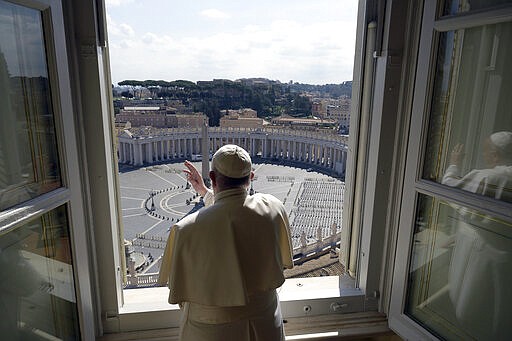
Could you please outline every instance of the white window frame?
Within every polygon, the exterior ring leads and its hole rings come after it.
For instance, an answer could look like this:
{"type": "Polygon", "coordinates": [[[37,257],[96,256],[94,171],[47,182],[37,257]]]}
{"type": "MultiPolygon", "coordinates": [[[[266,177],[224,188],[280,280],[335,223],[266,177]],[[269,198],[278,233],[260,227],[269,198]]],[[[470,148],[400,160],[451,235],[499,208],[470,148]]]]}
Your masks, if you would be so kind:
{"type": "MultiPolygon", "coordinates": [[[[398,192],[404,163],[402,151],[407,141],[408,84],[414,59],[414,41],[404,54],[396,53],[394,49],[400,50],[407,34],[414,36],[414,32],[402,32],[404,15],[411,23],[417,13],[408,1],[387,1],[386,7],[374,9],[370,1],[360,0],[353,87],[354,91],[350,126],[359,128],[360,135],[351,133],[348,166],[357,165],[347,176],[347,200],[344,207],[345,216],[344,229],[355,231],[341,249],[341,259],[355,278],[355,284],[345,288],[345,278],[334,277],[336,284],[320,290],[310,299],[299,290],[299,296],[283,303],[284,316],[309,317],[319,314],[343,315],[339,312],[386,312],[389,304],[390,277],[384,273],[384,269],[392,269],[397,215],[400,204],[398,192]],[[376,17],[375,44],[365,55],[369,17],[376,17]],[[362,102],[363,92],[367,92],[366,102],[362,102]],[[363,109],[368,111],[365,117],[359,115],[363,109]],[[357,154],[363,146],[367,152],[357,154]]],[[[91,308],[96,317],[97,335],[135,330],[178,327],[180,313],[175,309],[160,308],[156,305],[135,307],[127,304],[121,288],[123,251],[120,245],[123,236],[120,218],[119,195],[117,183],[117,165],[114,150],[108,51],[107,46],[104,2],[91,0],[77,3],[64,3],[66,16],[65,27],[68,41],[72,80],[71,86],[74,108],[79,124],[76,128],[79,142],[78,158],[83,171],[82,178],[83,194],[89,204],[85,215],[88,227],[84,241],[88,241],[91,282],[96,291],[91,308]]],[[[167,299],[166,288],[152,288],[159,301],[167,299]]],[[[311,280],[300,280],[307,289],[310,281],[324,281],[320,278],[311,280]]],[[[294,286],[297,280],[287,280],[294,286]]]]}
{"type": "Polygon", "coordinates": [[[481,10],[457,16],[438,18],[437,2],[433,0],[425,0],[421,37],[412,110],[410,134],[407,153],[407,162],[404,183],[404,190],[400,213],[395,269],[393,273],[393,287],[389,312],[389,326],[406,339],[416,340],[423,339],[437,339],[436,337],[404,313],[410,261],[411,257],[410,253],[412,248],[417,198],[420,193],[425,194],[430,197],[443,199],[502,218],[510,220],[511,204],[497,201],[474,194],[447,187],[441,184],[422,179],[422,172],[424,149],[428,127],[428,116],[430,115],[431,95],[437,51],[436,45],[438,33],[458,29],[498,23],[512,20],[512,5],[498,9],[481,10]]]}
{"type": "Polygon", "coordinates": [[[60,0],[9,0],[14,4],[41,11],[48,71],[51,93],[51,99],[54,117],[58,154],[62,183],[59,188],[0,212],[0,230],[2,234],[7,233],[34,219],[38,219],[43,215],[60,206],[66,205],[69,232],[73,261],[72,265],[77,303],[77,309],[81,338],[85,340],[95,339],[95,324],[94,315],[90,314],[89,308],[93,306],[93,300],[90,283],[90,271],[91,263],[88,256],[89,252],[85,215],[85,205],[82,194],[83,190],[81,178],[82,172],[78,157],[78,151],[75,116],[71,114],[73,110],[70,92],[70,83],[62,7],[60,0]]]}
{"type": "MultiPolygon", "coordinates": [[[[372,304],[365,303],[364,291],[356,286],[355,280],[347,276],[333,276],[329,278],[318,278],[288,279],[280,290],[283,318],[287,318],[370,311],[377,311],[374,297],[369,298],[372,304]]],[[[112,330],[124,332],[143,329],[162,328],[174,328],[179,326],[181,314],[177,306],[170,306],[166,304],[168,293],[168,288],[151,288],[151,289],[123,290],[128,295],[117,295],[123,296],[122,305],[118,303],[119,309],[117,314],[113,308],[108,319],[103,318],[103,323],[107,332],[112,330]],[[143,294],[145,298],[143,303],[138,298],[143,294]]],[[[365,34],[362,32],[357,42],[359,54],[355,56],[357,65],[354,71],[354,77],[359,77],[360,71],[363,67],[362,63],[365,34]]],[[[365,2],[360,0],[359,11],[364,14],[365,10],[365,2]]],[[[347,254],[350,246],[347,242],[343,247],[342,254],[347,254]]],[[[366,30],[361,19],[358,23],[358,30],[366,30]]],[[[351,119],[357,120],[358,115],[351,115],[351,119]]],[[[355,88],[354,92],[358,94],[360,90],[355,88]]],[[[351,201],[343,206],[351,205],[351,201]]],[[[120,233],[114,231],[114,235],[120,233]]]]}
{"type": "MultiPolygon", "coordinates": [[[[327,278],[312,278],[296,280],[288,280],[281,290],[283,316],[286,318],[370,311],[377,311],[378,296],[374,292],[368,300],[364,295],[364,291],[356,285],[355,280],[346,276],[327,278]]],[[[137,295],[133,296],[131,291],[128,295],[123,295],[120,284],[116,285],[116,295],[110,295],[108,311],[102,317],[104,332],[121,332],[144,329],[178,327],[181,315],[176,306],[166,305],[168,289],[163,290],[158,288],[144,289],[145,302],[140,302],[137,295]],[[118,297],[117,303],[112,299],[118,297]],[[161,306],[162,301],[167,308],[161,306]]],[[[363,52],[366,25],[362,25],[366,6],[365,1],[360,1],[359,10],[362,14],[358,24],[358,29],[361,33],[357,42],[359,52],[355,57],[357,65],[353,76],[359,78],[360,71],[363,67],[363,52]]],[[[113,233],[108,236],[102,232],[102,237],[95,240],[106,246],[111,241],[115,244],[116,240],[110,237],[120,235],[121,225],[119,219],[115,219],[115,224],[111,224],[113,233]]],[[[113,217],[120,211],[116,202],[111,201],[111,211],[109,215],[113,217]]],[[[105,280],[107,272],[100,269],[101,274],[100,287],[108,286],[105,280]]],[[[350,246],[346,243],[341,254],[347,254],[350,246]]],[[[116,259],[114,268],[120,266],[120,259],[116,259]]],[[[372,287],[378,287],[378,280],[374,280],[372,287]]],[[[351,114],[351,119],[357,120],[358,115],[351,114]]],[[[115,185],[117,181],[114,175],[111,184],[115,185]]],[[[372,280],[364,280],[365,286],[372,280]]],[[[143,294],[142,290],[138,289],[136,293],[143,294]]],[[[358,94],[360,90],[355,88],[354,92],[358,94]]],[[[116,283],[120,276],[115,276],[116,283]]],[[[102,66],[108,70],[108,65],[102,66]]],[[[103,133],[110,133],[106,129],[103,133]]],[[[108,149],[114,150],[110,145],[108,149]]],[[[110,277],[116,272],[111,272],[110,277]]],[[[355,83],[361,85],[361,81],[355,83]]],[[[345,205],[351,205],[350,201],[345,205]]],[[[111,278],[110,283],[115,282],[111,278]]],[[[112,293],[112,289],[107,290],[112,293]]]]}

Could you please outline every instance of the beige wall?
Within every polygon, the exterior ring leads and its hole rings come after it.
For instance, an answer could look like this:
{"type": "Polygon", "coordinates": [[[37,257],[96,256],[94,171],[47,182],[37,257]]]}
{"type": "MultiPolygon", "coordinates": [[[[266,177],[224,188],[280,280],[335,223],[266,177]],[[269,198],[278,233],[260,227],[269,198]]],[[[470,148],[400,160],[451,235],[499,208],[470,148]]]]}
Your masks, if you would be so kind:
{"type": "Polygon", "coordinates": [[[227,116],[220,118],[220,127],[247,128],[256,128],[263,127],[264,120],[260,118],[235,118],[225,117],[227,116]]]}

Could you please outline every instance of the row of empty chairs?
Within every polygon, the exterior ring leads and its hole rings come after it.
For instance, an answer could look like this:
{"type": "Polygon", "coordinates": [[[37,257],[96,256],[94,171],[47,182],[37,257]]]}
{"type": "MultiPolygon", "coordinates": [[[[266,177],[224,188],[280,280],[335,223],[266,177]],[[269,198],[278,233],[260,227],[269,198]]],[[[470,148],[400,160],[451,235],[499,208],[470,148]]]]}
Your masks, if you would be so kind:
{"type": "Polygon", "coordinates": [[[345,188],[344,183],[330,179],[326,180],[322,179],[307,179],[302,183],[295,201],[295,206],[290,215],[291,225],[292,242],[293,248],[303,247],[306,244],[316,243],[320,241],[326,241],[332,236],[337,234],[341,230],[343,197],[345,188]]]}

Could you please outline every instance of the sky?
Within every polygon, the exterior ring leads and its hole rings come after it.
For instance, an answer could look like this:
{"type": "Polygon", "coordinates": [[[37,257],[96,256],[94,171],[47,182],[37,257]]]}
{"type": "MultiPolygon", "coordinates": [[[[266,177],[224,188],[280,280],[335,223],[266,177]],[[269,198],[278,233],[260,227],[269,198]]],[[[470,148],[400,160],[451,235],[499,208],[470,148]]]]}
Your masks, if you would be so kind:
{"type": "Polygon", "coordinates": [[[145,80],[149,79],[170,81],[181,79],[193,81],[221,78],[233,80],[243,78],[262,77],[283,82],[295,81],[300,83],[317,84],[339,83],[352,79],[357,13],[357,0],[269,0],[247,1],[225,0],[203,1],[131,0],[106,0],[109,43],[112,79],[115,84],[126,79],[145,80]]]}

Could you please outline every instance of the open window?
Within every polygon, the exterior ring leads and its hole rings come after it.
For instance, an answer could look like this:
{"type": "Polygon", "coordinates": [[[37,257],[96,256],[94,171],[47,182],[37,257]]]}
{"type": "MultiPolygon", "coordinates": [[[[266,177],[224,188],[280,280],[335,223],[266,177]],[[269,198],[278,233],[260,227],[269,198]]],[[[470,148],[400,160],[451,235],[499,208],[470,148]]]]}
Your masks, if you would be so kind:
{"type": "MultiPolygon", "coordinates": [[[[368,25],[378,10],[361,0],[359,7],[359,16],[357,46],[355,56],[356,64],[354,74],[354,107],[351,124],[362,133],[351,136],[354,149],[348,167],[358,168],[358,174],[350,174],[350,197],[358,196],[357,200],[347,200],[344,210],[344,233],[341,247],[343,260],[346,269],[350,268],[352,276],[346,275],[339,277],[308,279],[295,279],[287,281],[280,293],[282,301],[283,314],[286,318],[325,315],[338,315],[353,312],[367,312],[376,313],[379,309],[380,254],[384,247],[375,241],[380,237],[372,235],[373,223],[366,221],[365,195],[369,195],[376,200],[373,194],[375,182],[365,180],[368,174],[376,175],[377,165],[372,163],[373,156],[383,148],[387,148],[390,155],[394,151],[388,147],[383,147],[382,142],[376,142],[377,149],[365,150],[370,141],[375,139],[370,136],[370,118],[373,108],[371,95],[375,79],[374,71],[376,62],[374,58],[375,47],[378,41],[377,27],[376,23],[368,25]],[[361,119],[359,113],[362,109],[366,115],[361,119]],[[366,251],[363,255],[358,251],[363,246],[366,251]],[[371,168],[367,174],[365,170],[370,164],[371,168]],[[366,98],[362,96],[362,91],[366,91],[366,98]],[[363,150],[358,156],[356,150],[363,150]],[[359,216],[355,221],[352,215],[359,216]],[[355,205],[357,209],[351,209],[355,205]]],[[[113,297],[122,297],[117,302],[109,297],[112,304],[106,319],[106,330],[110,331],[172,327],[178,326],[179,314],[176,307],[168,306],[166,302],[167,288],[146,288],[148,289],[127,290],[113,297]],[[152,316],[166,316],[157,319],[152,316]]],[[[131,159],[135,163],[162,161],[188,150],[194,153],[200,133],[182,137],[183,143],[177,144],[173,141],[158,141],[147,143],[141,148],[129,145],[128,140],[120,139],[123,143],[118,152],[123,163],[131,159]]],[[[122,236],[122,231],[114,226],[114,238],[97,239],[98,243],[106,246],[110,242],[117,243],[122,236]]],[[[273,140],[265,147],[261,147],[261,153],[266,154],[278,149],[278,145],[273,140]]],[[[161,240],[141,240],[147,245],[161,243],[161,240]]],[[[254,141],[259,141],[257,137],[241,141],[251,146],[254,141]]],[[[234,131],[232,137],[236,143],[240,137],[234,131]]],[[[309,146],[297,146],[297,150],[309,150],[309,146]]],[[[380,21],[379,28],[382,35],[384,22],[380,21]]],[[[151,209],[152,196],[147,203],[147,208],[151,209]]],[[[120,276],[120,273],[111,272],[108,276],[120,276]]],[[[177,219],[169,214],[169,219],[177,219]]],[[[110,286],[118,279],[110,281],[110,286]]],[[[121,286],[115,287],[119,292],[121,286]]],[[[176,185],[168,184],[171,188],[176,185]]],[[[288,142],[288,149],[292,145],[288,142]]]]}
{"type": "MultiPolygon", "coordinates": [[[[480,150],[492,136],[494,146],[502,145],[505,136],[492,134],[512,130],[510,108],[511,68],[506,65],[510,55],[512,11],[510,2],[438,1],[361,1],[360,5],[355,63],[353,104],[348,167],[355,166],[346,179],[348,191],[345,209],[347,242],[342,248],[342,260],[350,271],[352,284],[346,286],[343,278],[323,287],[289,281],[299,294],[282,305],[289,323],[309,331],[333,331],[338,336],[344,319],[365,316],[382,332],[389,326],[404,337],[412,339],[439,338],[499,337],[507,327],[509,273],[511,207],[509,185],[505,182],[481,192],[453,184],[479,169],[490,169],[480,150]],[[461,143],[466,155],[452,184],[446,176],[453,150],[461,143]],[[476,317],[475,307],[486,311],[476,317]],[[472,295],[474,286],[478,288],[478,295],[472,295]]],[[[123,251],[112,115],[104,4],[100,1],[63,2],[55,1],[1,1],[1,47],[5,62],[0,60],[1,113],[3,118],[0,140],[0,259],[18,268],[36,266],[37,287],[32,286],[35,278],[11,277],[20,297],[9,295],[3,286],[2,297],[13,300],[7,309],[18,309],[21,324],[47,336],[78,335],[87,340],[106,333],[153,330],[153,335],[175,335],[180,313],[166,304],[167,288],[151,289],[156,298],[138,295],[130,297],[122,292],[123,251]],[[34,62],[46,73],[24,74],[34,62]],[[35,60],[26,57],[27,48],[38,47],[35,60]],[[17,54],[6,56],[4,40],[8,43],[17,54]],[[43,303],[36,309],[28,309],[35,303],[43,303]]],[[[363,326],[353,333],[376,331],[363,326]]]]}
{"type": "Polygon", "coordinates": [[[2,121],[0,128],[0,266],[2,275],[0,297],[2,316],[0,331],[3,339],[94,339],[93,317],[86,309],[93,304],[89,283],[90,275],[89,271],[90,261],[86,244],[84,204],[82,194],[81,172],[78,159],[74,116],[69,114],[73,110],[69,94],[70,83],[67,65],[66,42],[64,37],[62,8],[59,1],[0,1],[0,114],[2,121]]]}
{"type": "Polygon", "coordinates": [[[499,2],[447,1],[425,1],[417,74],[413,103],[410,138],[399,229],[397,267],[395,272],[390,314],[390,326],[409,338],[416,339],[434,336],[443,339],[504,339],[510,334],[511,297],[508,289],[512,283],[510,272],[512,261],[512,186],[512,123],[510,90],[512,86],[512,70],[509,65],[512,49],[508,43],[512,38],[512,8],[499,2]]]}

